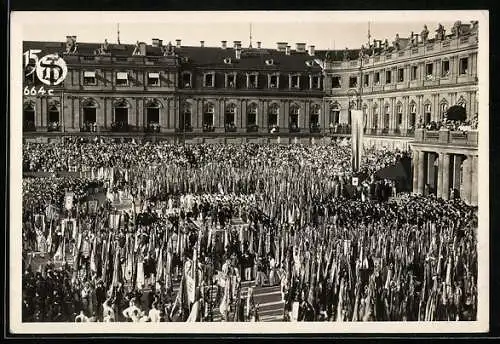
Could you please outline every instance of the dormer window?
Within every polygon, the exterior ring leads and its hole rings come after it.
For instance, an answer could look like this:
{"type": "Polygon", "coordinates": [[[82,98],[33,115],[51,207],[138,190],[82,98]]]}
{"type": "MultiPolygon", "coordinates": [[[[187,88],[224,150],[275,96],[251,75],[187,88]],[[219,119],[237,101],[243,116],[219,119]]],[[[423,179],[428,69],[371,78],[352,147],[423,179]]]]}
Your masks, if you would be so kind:
{"type": "Polygon", "coordinates": [[[357,77],[353,76],[355,77],[350,77],[349,80],[349,88],[353,88],[357,87],[357,77]]]}
{"type": "Polygon", "coordinates": [[[450,69],[450,65],[449,60],[446,60],[442,61],[442,77],[447,77],[449,75],[450,69]]]}
{"type": "Polygon", "coordinates": [[[252,73],[254,74],[247,74],[247,88],[257,88],[258,86],[258,74],[256,73],[252,73]]]}
{"type": "Polygon", "coordinates": [[[428,63],[427,65],[426,63],[426,78],[427,80],[431,80],[433,77],[433,65],[432,63],[428,63]]]}
{"type": "Polygon", "coordinates": [[[315,75],[310,75],[310,89],[319,89],[321,88],[320,77],[321,76],[315,75]]]}
{"type": "Polygon", "coordinates": [[[228,88],[236,88],[236,73],[231,73],[233,74],[226,74],[225,77],[225,87],[228,88]]]}
{"type": "Polygon", "coordinates": [[[192,76],[190,72],[184,72],[181,79],[182,85],[180,85],[184,88],[191,88],[192,86],[192,76]]]}
{"type": "Polygon", "coordinates": [[[341,77],[339,76],[333,76],[332,79],[332,88],[340,88],[341,86],[341,77]]]}
{"type": "Polygon", "coordinates": [[[225,64],[231,64],[232,62],[231,58],[227,57],[229,58],[225,58],[224,61],[225,64]]]}
{"type": "Polygon", "coordinates": [[[128,73],[126,72],[118,72],[116,76],[116,86],[128,86],[128,73]]]}
{"type": "Polygon", "coordinates": [[[266,65],[273,65],[274,63],[273,59],[269,59],[265,61],[266,63],[266,65]]]}
{"type": "Polygon", "coordinates": [[[269,75],[269,88],[279,88],[279,75],[277,74],[272,74],[274,75],[269,75]]]}
{"type": "Polygon", "coordinates": [[[413,81],[417,80],[418,68],[418,66],[417,65],[413,65],[411,68],[411,80],[413,81]]]}
{"type": "Polygon", "coordinates": [[[300,75],[290,75],[290,88],[300,88],[300,75]]]}
{"type": "Polygon", "coordinates": [[[399,70],[398,68],[398,82],[404,82],[404,69],[400,68],[399,70]]]}
{"type": "Polygon", "coordinates": [[[468,72],[468,59],[466,56],[465,58],[461,58],[459,61],[459,74],[462,75],[466,75],[468,72]]]}
{"type": "Polygon", "coordinates": [[[390,70],[388,71],[386,71],[386,84],[390,84],[392,80],[391,81],[392,74],[390,70]]]}
{"type": "Polygon", "coordinates": [[[204,87],[214,87],[215,85],[215,73],[206,73],[204,76],[204,87]]]}
{"type": "Polygon", "coordinates": [[[159,73],[155,72],[151,72],[149,73],[148,74],[148,86],[160,86],[160,78],[159,73]]]}
{"type": "Polygon", "coordinates": [[[97,83],[96,76],[96,72],[94,71],[84,71],[84,75],[83,80],[84,85],[89,86],[96,85],[97,83]]]}

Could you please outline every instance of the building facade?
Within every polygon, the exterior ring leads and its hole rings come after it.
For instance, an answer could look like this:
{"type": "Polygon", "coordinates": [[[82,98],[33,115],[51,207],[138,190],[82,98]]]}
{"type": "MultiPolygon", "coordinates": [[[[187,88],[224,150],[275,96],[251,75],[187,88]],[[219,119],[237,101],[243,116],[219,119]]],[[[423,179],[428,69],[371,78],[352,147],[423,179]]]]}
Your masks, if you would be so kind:
{"type": "Polygon", "coordinates": [[[199,46],[183,46],[181,40],[164,45],[161,39],[153,39],[151,44],[140,42],[136,44],[78,43],[75,36],[67,36],[66,42],[24,42],[25,64],[23,127],[25,139],[43,136],[59,137],[63,134],[134,136],[150,137],[191,143],[206,142],[312,143],[329,141],[336,136],[350,136],[350,110],[356,108],[364,111],[364,145],[413,150],[414,193],[430,192],[445,198],[457,195],[473,205],[477,203],[477,177],[477,131],[471,125],[467,134],[438,131],[449,108],[459,106],[464,109],[466,122],[478,124],[478,23],[463,24],[457,21],[448,34],[440,24],[435,30],[424,27],[420,34],[410,33],[405,39],[396,34],[392,42],[374,39],[361,49],[329,50],[316,50],[315,46],[297,42],[293,47],[286,42],[278,42],[275,48],[264,48],[258,41],[256,46],[242,47],[241,41],[222,41],[218,47],[207,47],[202,40],[199,46]],[[52,88],[52,94],[36,92],[42,85],[34,72],[35,55],[57,54],[63,58],[68,68],[68,74],[62,83],[52,88]]]}

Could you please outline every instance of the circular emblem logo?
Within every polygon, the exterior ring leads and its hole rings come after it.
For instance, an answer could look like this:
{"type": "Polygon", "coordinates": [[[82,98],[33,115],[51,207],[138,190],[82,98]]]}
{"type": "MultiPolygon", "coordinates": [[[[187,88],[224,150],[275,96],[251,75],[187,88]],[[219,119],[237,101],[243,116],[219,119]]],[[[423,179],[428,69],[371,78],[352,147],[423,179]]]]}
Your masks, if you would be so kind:
{"type": "Polygon", "coordinates": [[[45,56],[39,60],[36,66],[36,71],[38,79],[43,83],[50,86],[54,86],[60,84],[64,80],[66,76],[68,71],[67,66],[64,60],[55,54],[51,54],[45,56]]]}

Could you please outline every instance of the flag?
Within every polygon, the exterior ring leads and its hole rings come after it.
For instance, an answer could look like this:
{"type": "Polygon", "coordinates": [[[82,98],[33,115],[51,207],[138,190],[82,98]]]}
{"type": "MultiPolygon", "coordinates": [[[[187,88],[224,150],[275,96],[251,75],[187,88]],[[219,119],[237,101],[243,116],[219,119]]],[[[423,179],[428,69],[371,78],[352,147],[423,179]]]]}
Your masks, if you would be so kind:
{"type": "Polygon", "coordinates": [[[351,110],[351,127],[352,155],[352,165],[353,171],[358,171],[360,167],[362,155],[363,147],[363,110],[351,110]]]}

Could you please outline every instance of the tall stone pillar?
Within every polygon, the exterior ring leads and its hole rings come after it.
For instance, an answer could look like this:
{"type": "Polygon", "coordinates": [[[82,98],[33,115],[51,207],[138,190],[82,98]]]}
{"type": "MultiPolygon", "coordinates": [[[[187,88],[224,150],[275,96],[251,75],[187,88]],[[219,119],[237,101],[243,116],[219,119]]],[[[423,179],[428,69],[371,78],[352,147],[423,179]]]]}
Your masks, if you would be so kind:
{"type": "Polygon", "coordinates": [[[446,153],[445,153],[443,158],[442,171],[442,177],[443,181],[442,186],[442,198],[448,201],[450,192],[449,182],[450,178],[449,177],[449,173],[450,155],[446,153]]]}
{"type": "Polygon", "coordinates": [[[478,204],[478,157],[476,156],[472,156],[471,164],[470,168],[471,180],[471,188],[470,195],[471,193],[470,201],[470,205],[475,206],[479,205],[478,204]]]}
{"type": "Polygon", "coordinates": [[[425,174],[424,164],[425,162],[425,152],[423,151],[419,151],[418,166],[418,177],[417,194],[422,195],[424,190],[425,174]]]}
{"type": "Polygon", "coordinates": [[[443,171],[442,167],[444,164],[444,155],[443,153],[439,153],[438,170],[438,178],[436,190],[436,195],[438,198],[442,198],[443,190],[443,171]]]}
{"type": "Polygon", "coordinates": [[[470,203],[470,199],[471,181],[472,181],[471,174],[472,156],[467,156],[463,163],[462,168],[462,181],[463,181],[462,185],[460,198],[466,202],[468,204],[470,203]]]}
{"type": "Polygon", "coordinates": [[[412,190],[415,195],[418,191],[418,180],[419,176],[418,173],[419,155],[419,151],[415,150],[413,152],[413,186],[412,190]]]}

